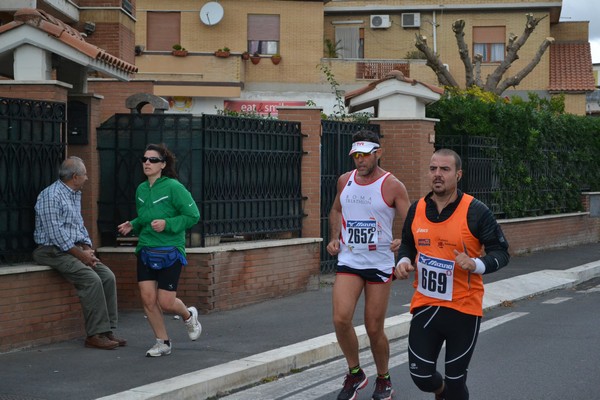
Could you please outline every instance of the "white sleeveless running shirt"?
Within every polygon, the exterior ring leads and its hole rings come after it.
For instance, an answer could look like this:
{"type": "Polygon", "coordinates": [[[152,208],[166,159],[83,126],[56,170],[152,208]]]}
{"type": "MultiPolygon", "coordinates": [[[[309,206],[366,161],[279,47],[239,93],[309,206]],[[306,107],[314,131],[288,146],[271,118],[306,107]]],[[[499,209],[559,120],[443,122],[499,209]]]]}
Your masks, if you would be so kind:
{"type": "Polygon", "coordinates": [[[361,270],[375,268],[384,271],[394,267],[394,254],[390,249],[392,238],[392,226],[395,215],[395,208],[387,204],[383,199],[382,188],[384,182],[390,175],[389,171],[371,184],[361,185],[355,181],[356,169],[351,174],[345,186],[340,195],[340,200],[342,208],[342,225],[340,243],[340,252],[338,256],[338,264],[361,270]]]}

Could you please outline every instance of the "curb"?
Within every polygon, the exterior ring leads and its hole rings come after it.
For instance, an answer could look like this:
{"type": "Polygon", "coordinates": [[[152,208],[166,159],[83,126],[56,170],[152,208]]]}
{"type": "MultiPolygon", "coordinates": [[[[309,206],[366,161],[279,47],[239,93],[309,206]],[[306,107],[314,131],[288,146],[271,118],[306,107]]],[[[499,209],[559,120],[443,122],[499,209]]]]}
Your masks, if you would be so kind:
{"type": "MultiPolygon", "coordinates": [[[[96,400],[203,399],[247,386],[264,378],[287,373],[295,369],[301,369],[342,356],[334,332],[298,343],[254,355],[238,360],[135,388],[96,400]]],[[[519,300],[554,290],[573,287],[580,283],[600,276],[600,260],[562,271],[558,270],[543,270],[502,280],[485,285],[485,293],[483,303],[484,311],[498,307],[505,303],[519,300]]],[[[409,312],[387,318],[384,323],[386,334],[391,341],[408,335],[411,315],[409,312]]],[[[366,348],[369,343],[365,327],[362,325],[355,328],[358,337],[360,350],[366,348]]]]}

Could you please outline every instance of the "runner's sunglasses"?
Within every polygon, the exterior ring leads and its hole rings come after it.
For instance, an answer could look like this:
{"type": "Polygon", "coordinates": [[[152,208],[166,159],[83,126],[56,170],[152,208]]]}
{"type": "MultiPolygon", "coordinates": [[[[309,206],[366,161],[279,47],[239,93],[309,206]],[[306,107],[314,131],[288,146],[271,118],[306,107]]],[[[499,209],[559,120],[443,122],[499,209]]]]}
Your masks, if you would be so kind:
{"type": "Polygon", "coordinates": [[[144,163],[148,161],[153,164],[160,163],[158,162],[163,162],[165,161],[161,158],[157,157],[141,157],[140,159],[142,163],[144,163]]]}
{"type": "Polygon", "coordinates": [[[351,155],[351,157],[358,159],[359,157],[360,156],[365,157],[370,155],[371,154],[375,153],[378,149],[379,148],[376,148],[371,151],[372,152],[367,153],[361,152],[356,152],[351,155]]]}

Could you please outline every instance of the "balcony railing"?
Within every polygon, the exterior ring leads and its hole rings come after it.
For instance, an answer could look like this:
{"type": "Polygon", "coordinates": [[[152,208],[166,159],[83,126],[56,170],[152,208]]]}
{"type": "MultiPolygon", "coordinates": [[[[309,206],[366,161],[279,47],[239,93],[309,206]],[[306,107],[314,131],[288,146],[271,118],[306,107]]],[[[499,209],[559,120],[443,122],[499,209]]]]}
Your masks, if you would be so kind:
{"type": "Polygon", "coordinates": [[[401,71],[405,77],[410,77],[410,66],[408,62],[372,61],[366,61],[360,62],[360,61],[356,63],[356,79],[370,79],[377,80],[386,77],[390,71],[395,70],[401,71]]]}
{"type": "Polygon", "coordinates": [[[163,82],[174,81],[192,81],[198,84],[219,82],[224,83],[239,83],[244,81],[244,70],[240,55],[232,55],[227,58],[216,57],[213,53],[201,53],[189,52],[187,56],[183,57],[178,57],[171,54],[171,52],[162,52],[144,51],[142,55],[136,57],[136,65],[139,69],[137,76],[142,79],[155,79],[163,82]]]}

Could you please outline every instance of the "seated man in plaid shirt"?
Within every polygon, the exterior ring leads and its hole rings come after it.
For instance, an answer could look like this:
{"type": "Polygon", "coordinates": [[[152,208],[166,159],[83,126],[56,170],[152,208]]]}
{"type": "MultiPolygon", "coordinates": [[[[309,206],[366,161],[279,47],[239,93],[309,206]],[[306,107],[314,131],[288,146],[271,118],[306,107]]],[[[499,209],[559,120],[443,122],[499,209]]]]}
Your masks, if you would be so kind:
{"type": "Polygon", "coordinates": [[[84,346],[101,349],[114,349],[119,346],[126,346],[126,340],[116,337],[113,333],[118,320],[116,283],[114,273],[96,257],[88,232],[84,225],[81,213],[81,190],[88,178],[86,168],[82,160],[77,157],[69,157],[59,167],[59,179],[40,193],[35,206],[35,224],[34,239],[38,246],[33,253],[33,259],[39,264],[51,266],[75,286],[82,306],[87,336],[84,346]]]}

